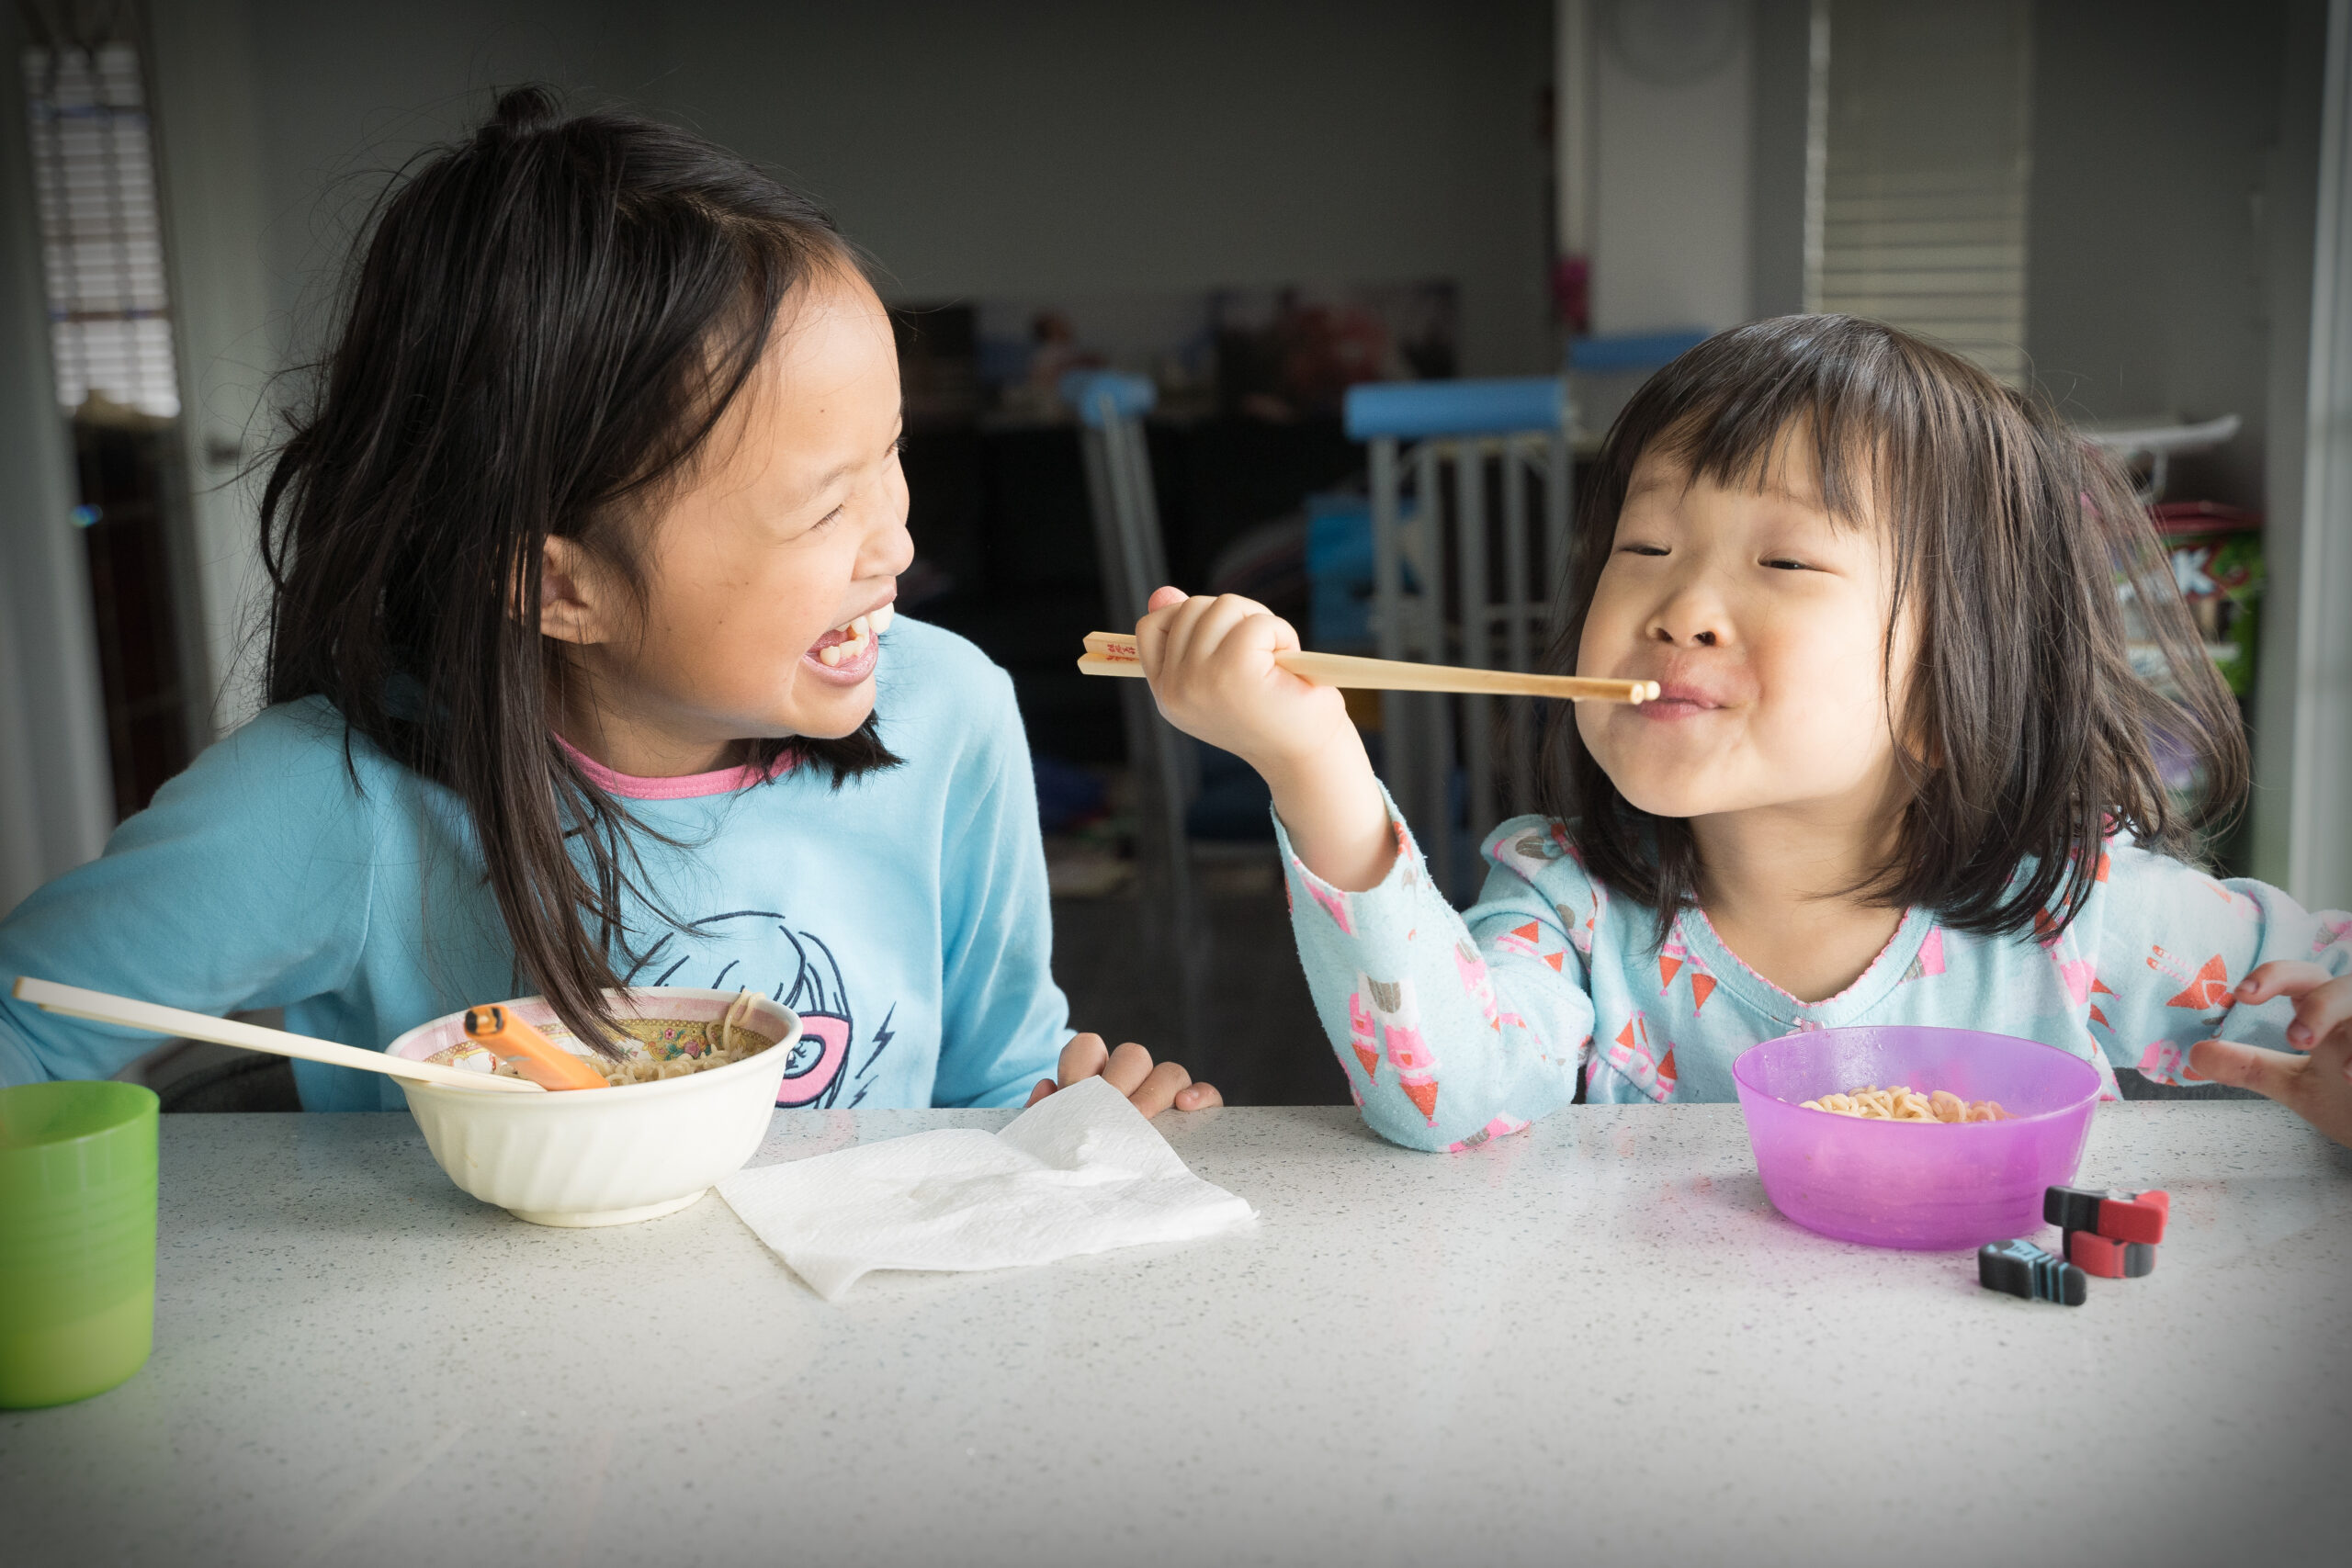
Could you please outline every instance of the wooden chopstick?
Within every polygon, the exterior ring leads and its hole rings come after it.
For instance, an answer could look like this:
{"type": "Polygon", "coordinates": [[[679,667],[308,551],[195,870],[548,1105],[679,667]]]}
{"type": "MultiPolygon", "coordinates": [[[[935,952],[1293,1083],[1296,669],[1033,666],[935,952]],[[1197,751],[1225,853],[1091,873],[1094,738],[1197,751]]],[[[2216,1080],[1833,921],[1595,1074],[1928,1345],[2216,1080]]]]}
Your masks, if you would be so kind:
{"type": "Polygon", "coordinates": [[[13,995],[52,1013],[377,1073],[409,1080],[492,1092],[545,1093],[537,1083],[407,1059],[280,1031],[20,976],[14,983],[13,995]]]}
{"type": "MultiPolygon", "coordinates": [[[[1576,701],[1591,700],[1638,703],[1657,699],[1660,689],[1656,682],[1544,675],[1434,665],[1307,651],[1294,651],[1277,655],[1274,661],[1283,669],[1316,684],[1356,689],[1525,695],[1576,701]]],[[[1135,637],[1099,631],[1086,637],[1087,654],[1077,661],[1080,671],[1090,675],[1140,678],[1144,674],[1135,637]]]]}

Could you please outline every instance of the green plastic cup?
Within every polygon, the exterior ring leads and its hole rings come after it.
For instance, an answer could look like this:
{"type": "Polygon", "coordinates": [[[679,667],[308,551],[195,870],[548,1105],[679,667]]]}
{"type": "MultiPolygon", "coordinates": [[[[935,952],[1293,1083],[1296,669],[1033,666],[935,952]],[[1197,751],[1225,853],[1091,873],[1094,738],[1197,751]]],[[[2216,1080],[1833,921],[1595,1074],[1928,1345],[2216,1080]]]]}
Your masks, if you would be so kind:
{"type": "Polygon", "coordinates": [[[0,1407],[26,1408],[65,1404],[106,1391],[129,1379],[149,1358],[153,1342],[157,1223],[158,1098],[144,1087],[116,1082],[59,1081],[0,1089],[0,1407]]]}

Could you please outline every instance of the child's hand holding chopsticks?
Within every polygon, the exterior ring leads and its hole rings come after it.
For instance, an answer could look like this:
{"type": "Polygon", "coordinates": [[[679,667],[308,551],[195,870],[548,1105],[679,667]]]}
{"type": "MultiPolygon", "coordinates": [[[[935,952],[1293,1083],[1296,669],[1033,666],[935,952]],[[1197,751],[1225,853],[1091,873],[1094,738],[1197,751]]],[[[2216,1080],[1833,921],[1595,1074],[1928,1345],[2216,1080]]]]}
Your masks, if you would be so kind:
{"type": "Polygon", "coordinates": [[[1242,758],[1265,778],[1294,850],[1309,869],[1337,886],[1356,891],[1378,885],[1394,861],[1396,847],[1384,798],[1339,688],[1311,682],[1277,666],[1276,656],[1301,648],[1295,629],[1256,602],[1236,595],[1188,596],[1170,586],[1155,592],[1136,632],[1140,660],[1161,713],[1178,728],[1242,758]]]}
{"type": "Polygon", "coordinates": [[[1320,754],[1354,733],[1338,688],[1312,683],[1276,666],[1275,656],[1301,649],[1296,630],[1258,603],[1238,595],[1189,596],[1165,586],[1150,596],[1149,612],[1136,629],[1143,669],[1162,714],[1177,728],[1244,759],[1260,771],[1320,754]]]}

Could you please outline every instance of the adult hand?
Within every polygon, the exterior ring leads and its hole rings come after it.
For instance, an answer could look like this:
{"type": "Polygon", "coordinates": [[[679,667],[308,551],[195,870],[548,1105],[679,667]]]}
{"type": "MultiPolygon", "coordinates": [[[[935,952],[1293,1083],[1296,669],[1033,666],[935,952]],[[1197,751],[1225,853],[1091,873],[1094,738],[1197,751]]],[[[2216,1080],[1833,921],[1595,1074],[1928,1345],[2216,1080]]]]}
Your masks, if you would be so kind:
{"type": "Polygon", "coordinates": [[[1033,1106],[1057,1090],[1088,1077],[1102,1077],[1125,1096],[1147,1119],[1172,1107],[1189,1111],[1223,1105],[1221,1094],[1213,1085],[1193,1082],[1187,1069],[1172,1061],[1155,1064],[1145,1047],[1134,1043],[1122,1043],[1115,1051],[1108,1050],[1100,1034],[1078,1033],[1062,1048],[1056,1078],[1040,1078],[1025,1104],[1033,1106]]]}
{"type": "Polygon", "coordinates": [[[2291,1109],[2336,1143],[2352,1148],[2352,976],[2338,976],[2309,961],[2277,961],[2257,966],[2235,987],[2233,1001],[2255,1006],[2282,996],[2295,998],[2295,1017],[2286,1032],[2289,1044],[2302,1055],[2291,1055],[2217,1040],[2201,1041],[2191,1049],[2189,1065],[2199,1076],[2218,1082],[2252,1089],[2291,1109]]]}

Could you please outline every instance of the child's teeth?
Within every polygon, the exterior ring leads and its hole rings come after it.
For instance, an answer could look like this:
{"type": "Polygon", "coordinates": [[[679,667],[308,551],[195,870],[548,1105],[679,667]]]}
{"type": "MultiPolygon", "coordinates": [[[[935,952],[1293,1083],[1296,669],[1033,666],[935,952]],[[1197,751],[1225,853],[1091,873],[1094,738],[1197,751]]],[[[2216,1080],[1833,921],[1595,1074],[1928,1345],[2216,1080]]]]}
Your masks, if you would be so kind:
{"type": "Polygon", "coordinates": [[[887,630],[895,613],[893,605],[886,604],[874,612],[867,617],[872,632],[878,635],[887,630]]]}
{"type": "Polygon", "coordinates": [[[826,666],[837,668],[846,662],[853,663],[865,656],[869,639],[887,628],[892,615],[891,607],[887,606],[858,617],[833,629],[842,639],[818,650],[817,656],[826,666]]]}

